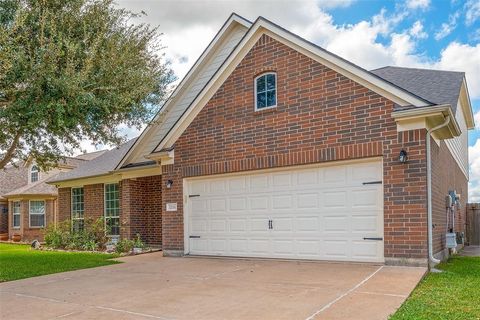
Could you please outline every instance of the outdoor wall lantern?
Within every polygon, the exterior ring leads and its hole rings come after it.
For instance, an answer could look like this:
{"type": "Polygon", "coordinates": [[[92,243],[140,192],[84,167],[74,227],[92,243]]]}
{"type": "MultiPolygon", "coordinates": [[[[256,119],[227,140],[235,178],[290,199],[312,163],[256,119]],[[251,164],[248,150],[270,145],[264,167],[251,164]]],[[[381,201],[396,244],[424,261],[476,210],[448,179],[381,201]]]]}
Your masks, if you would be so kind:
{"type": "Polygon", "coordinates": [[[405,150],[401,150],[399,156],[399,161],[402,163],[406,163],[408,159],[407,152],[405,150]]]}
{"type": "Polygon", "coordinates": [[[171,179],[167,180],[166,186],[169,190],[171,188],[173,184],[173,180],[169,180],[171,179]]]}

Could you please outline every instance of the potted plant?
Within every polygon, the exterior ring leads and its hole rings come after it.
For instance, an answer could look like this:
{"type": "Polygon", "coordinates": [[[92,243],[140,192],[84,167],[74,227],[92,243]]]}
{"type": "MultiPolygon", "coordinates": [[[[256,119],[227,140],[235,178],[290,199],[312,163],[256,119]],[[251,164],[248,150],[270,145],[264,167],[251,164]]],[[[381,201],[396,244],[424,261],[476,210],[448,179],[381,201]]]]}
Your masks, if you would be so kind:
{"type": "Polygon", "coordinates": [[[22,237],[20,234],[13,234],[12,237],[12,241],[16,242],[20,242],[22,237]]]}
{"type": "Polygon", "coordinates": [[[137,233],[136,238],[133,243],[133,252],[134,254],[138,254],[142,253],[142,252],[145,247],[145,245],[141,239],[139,233],[138,235],[137,233]]]}

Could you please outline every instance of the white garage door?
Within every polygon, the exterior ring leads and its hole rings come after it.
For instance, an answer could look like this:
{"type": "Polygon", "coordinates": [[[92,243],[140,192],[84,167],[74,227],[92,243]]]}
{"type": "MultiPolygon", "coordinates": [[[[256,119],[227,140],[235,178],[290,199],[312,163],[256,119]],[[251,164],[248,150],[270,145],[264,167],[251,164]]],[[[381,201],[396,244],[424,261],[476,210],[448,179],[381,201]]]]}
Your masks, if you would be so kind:
{"type": "Polygon", "coordinates": [[[379,160],[330,166],[306,166],[277,170],[247,173],[236,175],[219,175],[186,180],[185,187],[186,203],[185,218],[186,254],[202,255],[283,258],[383,262],[383,203],[382,164],[379,160]]]}

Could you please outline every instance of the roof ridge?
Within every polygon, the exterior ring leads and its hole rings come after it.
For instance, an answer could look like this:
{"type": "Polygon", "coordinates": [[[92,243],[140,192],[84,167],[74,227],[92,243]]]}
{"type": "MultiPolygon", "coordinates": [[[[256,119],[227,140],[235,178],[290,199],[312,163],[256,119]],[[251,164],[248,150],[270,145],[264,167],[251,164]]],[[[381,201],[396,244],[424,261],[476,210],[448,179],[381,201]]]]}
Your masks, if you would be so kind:
{"type": "Polygon", "coordinates": [[[465,72],[461,71],[444,70],[436,69],[425,68],[411,67],[393,66],[385,66],[383,67],[382,67],[370,70],[371,71],[375,71],[388,68],[397,69],[415,70],[422,71],[443,72],[454,73],[458,73],[465,74],[465,72]]]}

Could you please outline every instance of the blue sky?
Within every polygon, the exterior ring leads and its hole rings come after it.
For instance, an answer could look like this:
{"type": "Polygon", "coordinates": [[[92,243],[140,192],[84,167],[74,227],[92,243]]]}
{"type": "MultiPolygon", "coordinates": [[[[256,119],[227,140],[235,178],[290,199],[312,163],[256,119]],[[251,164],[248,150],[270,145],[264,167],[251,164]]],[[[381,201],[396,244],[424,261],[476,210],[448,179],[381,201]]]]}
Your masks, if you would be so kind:
{"type": "MultiPolygon", "coordinates": [[[[389,1],[362,0],[177,0],[117,0],[117,5],[136,12],[144,11],[146,15],[139,20],[158,26],[163,33],[162,42],[165,47],[165,55],[180,80],[192,65],[230,14],[235,12],[252,21],[261,15],[291,31],[367,69],[372,69],[389,65],[459,71],[465,72],[477,124],[480,128],[480,0],[419,0],[389,1]]],[[[470,199],[474,201],[480,201],[480,131],[474,130],[469,133],[470,199]]],[[[122,132],[131,137],[138,135],[138,131],[130,128],[122,128],[122,132]]]]}

